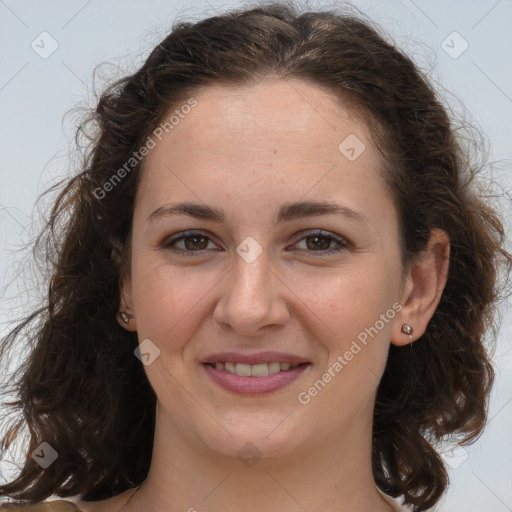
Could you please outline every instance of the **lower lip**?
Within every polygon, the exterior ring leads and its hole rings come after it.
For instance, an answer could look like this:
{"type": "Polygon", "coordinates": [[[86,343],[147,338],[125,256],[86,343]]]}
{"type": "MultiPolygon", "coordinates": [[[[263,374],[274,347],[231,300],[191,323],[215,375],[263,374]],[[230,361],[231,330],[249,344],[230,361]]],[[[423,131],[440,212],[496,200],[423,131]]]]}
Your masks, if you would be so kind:
{"type": "Polygon", "coordinates": [[[245,377],[232,374],[225,370],[218,370],[208,364],[202,364],[203,367],[213,380],[224,389],[237,393],[252,395],[269,393],[283,388],[288,385],[300,376],[311,365],[308,363],[288,370],[262,377],[245,377]]]}

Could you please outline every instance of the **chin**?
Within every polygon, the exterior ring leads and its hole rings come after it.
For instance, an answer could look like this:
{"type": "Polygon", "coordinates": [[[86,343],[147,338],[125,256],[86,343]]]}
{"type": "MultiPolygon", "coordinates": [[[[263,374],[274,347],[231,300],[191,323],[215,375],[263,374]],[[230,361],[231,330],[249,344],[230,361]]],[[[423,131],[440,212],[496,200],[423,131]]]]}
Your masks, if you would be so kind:
{"type": "Polygon", "coordinates": [[[245,423],[236,428],[228,428],[230,435],[223,430],[221,436],[209,436],[203,437],[203,442],[210,450],[218,455],[231,459],[236,459],[247,467],[251,467],[257,463],[270,459],[287,456],[292,453],[302,444],[302,440],[297,436],[297,431],[291,432],[282,425],[278,426],[281,419],[274,423],[271,428],[262,428],[261,424],[245,423]]]}

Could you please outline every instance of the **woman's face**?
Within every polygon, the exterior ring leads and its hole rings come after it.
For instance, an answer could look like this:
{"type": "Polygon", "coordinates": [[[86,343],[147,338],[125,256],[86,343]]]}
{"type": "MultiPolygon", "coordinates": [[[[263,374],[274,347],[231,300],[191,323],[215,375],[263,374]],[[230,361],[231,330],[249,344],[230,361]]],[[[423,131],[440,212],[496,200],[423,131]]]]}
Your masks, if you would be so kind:
{"type": "Polygon", "coordinates": [[[131,276],[124,281],[123,301],[135,318],[139,341],[152,340],[143,344],[145,370],[158,399],[158,417],[174,437],[223,455],[234,456],[250,441],[263,456],[281,456],[335,439],[357,426],[364,433],[370,432],[374,398],[406,288],[402,274],[396,209],[381,177],[382,163],[364,124],[341,106],[329,92],[301,80],[279,80],[248,87],[206,87],[195,96],[197,106],[181,110],[182,114],[148,153],[136,201],[133,223],[131,276]],[[262,377],[243,375],[277,371],[286,360],[306,363],[297,368],[262,377]],[[223,365],[213,369],[216,358],[235,364],[233,376],[223,365]],[[248,366],[244,356],[264,353],[258,365],[248,366]],[[321,210],[324,203],[339,205],[338,211],[321,210]],[[171,210],[181,203],[188,203],[181,211],[171,210]]]}

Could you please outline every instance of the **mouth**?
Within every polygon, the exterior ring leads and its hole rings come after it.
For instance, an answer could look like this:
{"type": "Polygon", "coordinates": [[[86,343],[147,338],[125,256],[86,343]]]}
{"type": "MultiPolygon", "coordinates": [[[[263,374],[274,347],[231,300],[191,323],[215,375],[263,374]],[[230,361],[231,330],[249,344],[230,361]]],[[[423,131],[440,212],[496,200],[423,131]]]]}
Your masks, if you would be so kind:
{"type": "Polygon", "coordinates": [[[208,362],[201,365],[214,383],[224,390],[240,395],[262,395],[280,390],[288,386],[308,371],[312,365],[308,362],[297,363],[293,364],[289,362],[277,362],[277,361],[266,363],[250,364],[228,361],[224,362],[218,361],[216,363],[208,362]]]}
{"type": "Polygon", "coordinates": [[[295,364],[288,362],[276,362],[253,364],[254,365],[228,361],[227,362],[205,363],[204,364],[221,371],[225,371],[231,374],[240,376],[241,377],[254,377],[259,378],[284,372],[306,365],[311,364],[306,362],[295,364]]]}

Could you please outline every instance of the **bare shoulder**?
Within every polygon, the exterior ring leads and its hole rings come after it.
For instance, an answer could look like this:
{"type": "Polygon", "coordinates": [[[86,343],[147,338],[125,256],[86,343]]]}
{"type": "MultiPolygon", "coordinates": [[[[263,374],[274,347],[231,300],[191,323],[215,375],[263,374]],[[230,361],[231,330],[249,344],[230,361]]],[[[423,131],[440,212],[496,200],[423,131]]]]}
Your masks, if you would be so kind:
{"type": "Polygon", "coordinates": [[[116,509],[108,504],[109,500],[103,501],[77,501],[74,503],[76,507],[76,512],[112,512],[116,509]]]}
{"type": "Polygon", "coordinates": [[[81,501],[79,500],[74,502],[76,507],[76,512],[116,512],[120,509],[127,499],[129,495],[129,491],[128,491],[108,499],[97,501],[81,501]]]}
{"type": "Polygon", "coordinates": [[[74,498],[68,499],[61,499],[33,504],[7,503],[0,503],[0,512],[92,512],[117,512],[128,498],[131,491],[127,491],[121,494],[104,500],[94,501],[85,501],[74,498]]]}
{"type": "Polygon", "coordinates": [[[72,502],[64,500],[53,500],[55,501],[43,502],[35,504],[5,503],[0,504],[0,512],[76,512],[80,512],[80,509],[72,502]]]}

